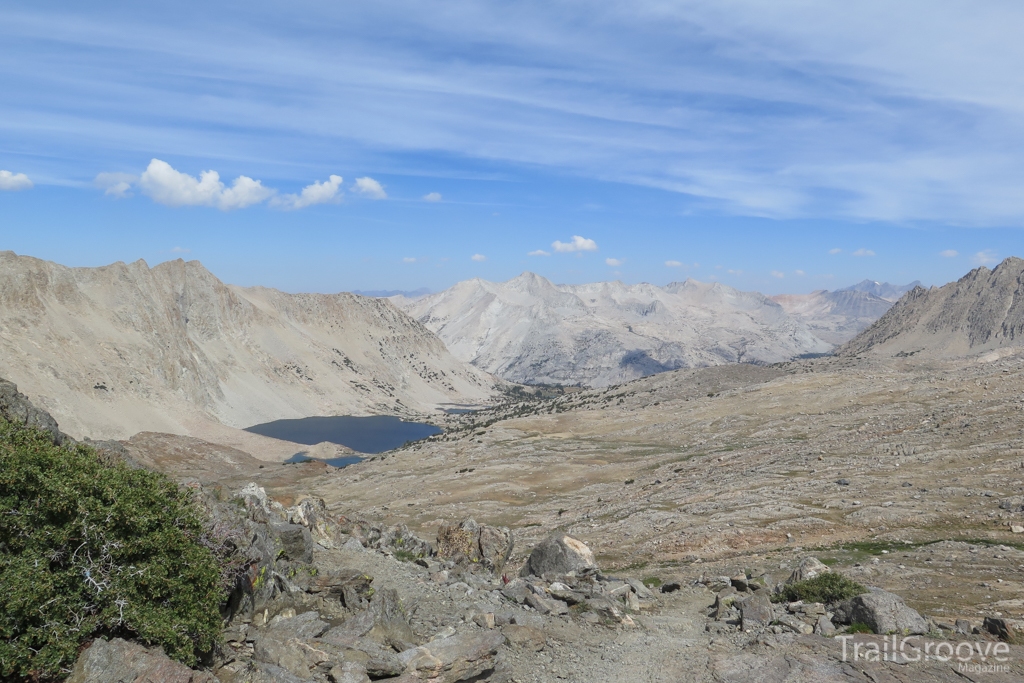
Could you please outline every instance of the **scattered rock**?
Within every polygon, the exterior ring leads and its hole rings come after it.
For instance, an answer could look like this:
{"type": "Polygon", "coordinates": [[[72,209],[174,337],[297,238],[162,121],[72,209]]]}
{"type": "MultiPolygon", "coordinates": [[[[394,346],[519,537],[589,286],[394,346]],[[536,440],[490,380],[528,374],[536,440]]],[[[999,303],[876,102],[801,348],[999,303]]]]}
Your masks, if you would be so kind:
{"type": "Polygon", "coordinates": [[[786,582],[788,584],[811,579],[821,574],[830,572],[831,570],[828,566],[813,557],[807,557],[802,560],[798,566],[792,573],[786,582]]]}
{"type": "Polygon", "coordinates": [[[508,641],[513,647],[534,651],[538,651],[543,650],[546,645],[546,638],[544,632],[539,629],[529,626],[524,625],[510,624],[501,628],[501,631],[508,641]]]}
{"type": "Polygon", "coordinates": [[[773,608],[766,591],[758,591],[743,600],[739,605],[741,620],[741,628],[745,631],[755,631],[763,629],[769,625],[773,617],[773,608]]]}
{"type": "Polygon", "coordinates": [[[842,623],[865,623],[877,634],[889,634],[920,635],[928,632],[928,623],[917,611],[907,606],[899,596],[876,588],[871,588],[869,593],[857,596],[839,605],[836,609],[836,617],[842,623]]]}
{"type": "Polygon", "coordinates": [[[196,671],[167,657],[160,648],[148,649],[137,643],[115,638],[109,641],[98,639],[80,655],[71,674],[65,683],[109,683],[113,681],[175,683],[217,683],[217,679],[208,672],[196,671]]]}
{"type": "Polygon", "coordinates": [[[1012,643],[1016,642],[1016,636],[1013,628],[1005,619],[994,617],[985,617],[983,624],[983,629],[987,632],[995,636],[1005,642],[1012,643]]]}
{"type": "Polygon", "coordinates": [[[437,537],[437,549],[438,557],[452,559],[459,563],[477,563],[494,572],[501,572],[511,554],[514,544],[512,532],[506,527],[493,527],[485,525],[478,525],[473,519],[462,521],[459,525],[443,524],[439,527],[437,537]]]}
{"type": "Polygon", "coordinates": [[[596,571],[597,567],[592,551],[581,541],[565,534],[556,533],[535,547],[520,573],[521,577],[533,576],[577,574],[596,571]]]}

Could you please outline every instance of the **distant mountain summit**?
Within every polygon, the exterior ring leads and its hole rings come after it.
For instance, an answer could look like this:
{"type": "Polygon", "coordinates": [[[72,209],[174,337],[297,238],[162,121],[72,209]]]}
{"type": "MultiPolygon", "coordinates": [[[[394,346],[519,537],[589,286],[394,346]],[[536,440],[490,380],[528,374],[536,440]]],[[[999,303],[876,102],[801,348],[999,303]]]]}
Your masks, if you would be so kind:
{"type": "Polygon", "coordinates": [[[691,279],[661,287],[648,284],[628,285],[618,281],[576,285],[557,285],[536,274],[528,272],[501,284],[478,279],[461,282],[444,291],[414,300],[398,296],[391,300],[437,334],[455,357],[502,377],[517,382],[605,386],[668,370],[736,362],[768,363],[786,360],[803,354],[828,352],[832,346],[813,335],[804,324],[789,317],[779,305],[757,292],[743,292],[718,283],[702,283],[691,279]]]}
{"type": "Polygon", "coordinates": [[[866,279],[859,283],[835,291],[840,292],[857,292],[866,293],[894,303],[907,292],[921,285],[921,282],[916,280],[906,285],[895,285],[888,283],[882,283],[866,279]]]}
{"type": "Polygon", "coordinates": [[[971,271],[960,280],[927,290],[919,286],[908,292],[879,320],[836,352],[848,356],[869,352],[890,355],[910,355],[920,353],[927,356],[946,357],[963,355],[1003,347],[1024,345],[1024,260],[1011,256],[991,270],[981,267],[971,271]]]}
{"type": "Polygon", "coordinates": [[[803,295],[775,295],[770,298],[784,308],[788,314],[804,322],[815,335],[828,342],[838,345],[847,342],[884,315],[902,294],[920,285],[919,281],[902,286],[865,280],[857,284],[833,291],[819,290],[803,295]]]}

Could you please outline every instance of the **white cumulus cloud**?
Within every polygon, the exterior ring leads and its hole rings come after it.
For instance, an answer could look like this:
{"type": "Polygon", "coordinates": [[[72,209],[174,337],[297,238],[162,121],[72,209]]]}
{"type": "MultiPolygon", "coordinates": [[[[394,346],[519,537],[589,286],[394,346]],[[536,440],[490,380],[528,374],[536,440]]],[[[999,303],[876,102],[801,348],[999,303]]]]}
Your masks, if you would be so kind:
{"type": "Polygon", "coordinates": [[[605,262],[609,266],[613,267],[617,267],[622,265],[624,261],[620,259],[612,258],[606,258],[605,262]]]}
{"type": "Polygon", "coordinates": [[[838,248],[833,248],[828,251],[828,253],[833,255],[838,254],[842,252],[842,249],[838,248]]]}
{"type": "Polygon", "coordinates": [[[972,258],[973,262],[978,265],[987,266],[997,264],[999,261],[998,255],[992,250],[983,250],[976,253],[972,258]]]}
{"type": "Polygon", "coordinates": [[[16,173],[6,170],[0,170],[0,191],[18,191],[31,189],[34,185],[27,175],[23,173],[16,173]]]}
{"type": "Polygon", "coordinates": [[[173,253],[190,253],[192,249],[185,248],[178,246],[174,246],[170,251],[173,253]]]}
{"type": "Polygon", "coordinates": [[[588,239],[578,235],[574,235],[571,242],[565,243],[557,240],[551,244],[554,251],[562,253],[586,251],[594,251],[598,248],[596,243],[593,239],[588,239]]]}
{"type": "Polygon", "coordinates": [[[139,177],[133,174],[112,172],[102,172],[97,175],[94,180],[94,185],[100,189],[104,190],[104,194],[120,199],[132,196],[131,190],[138,181],[139,177]]]}
{"type": "Polygon", "coordinates": [[[794,271],[795,275],[799,276],[803,276],[806,274],[805,271],[799,269],[794,271]]]}
{"type": "Polygon", "coordinates": [[[435,192],[431,192],[423,196],[422,200],[429,202],[442,202],[442,197],[441,193],[435,192]]]}
{"type": "Polygon", "coordinates": [[[477,253],[472,256],[471,259],[472,260],[476,262],[482,262],[487,260],[487,256],[477,253]]]}
{"type": "Polygon", "coordinates": [[[246,176],[238,176],[230,187],[226,187],[215,170],[203,171],[198,179],[185,173],[178,171],[162,160],[153,159],[139,179],[138,185],[145,194],[158,203],[170,206],[210,206],[225,210],[239,209],[265,201],[274,194],[274,190],[263,186],[261,182],[246,176]]]}
{"type": "Polygon", "coordinates": [[[366,197],[375,200],[386,199],[387,195],[382,185],[375,179],[368,177],[357,178],[353,187],[353,191],[366,197]]]}
{"type": "Polygon", "coordinates": [[[940,256],[947,258],[952,258],[958,256],[959,252],[955,250],[951,249],[947,249],[940,252],[940,256]]]}
{"type": "Polygon", "coordinates": [[[775,277],[780,279],[785,277],[784,273],[776,270],[774,270],[770,272],[771,276],[775,277]]]}
{"type": "Polygon", "coordinates": [[[415,263],[417,259],[414,257],[405,257],[401,260],[405,263],[415,263]]]}
{"type": "Polygon", "coordinates": [[[530,256],[550,256],[550,253],[542,249],[538,249],[527,253],[530,256]]]}
{"type": "Polygon", "coordinates": [[[336,202],[340,200],[341,185],[344,179],[340,176],[331,174],[326,182],[315,181],[302,189],[300,194],[286,194],[273,199],[271,204],[287,209],[299,209],[318,204],[336,202]]]}
{"type": "Polygon", "coordinates": [[[876,255],[874,251],[869,249],[862,248],[853,252],[853,256],[860,257],[871,257],[876,255]]]}
{"type": "Polygon", "coordinates": [[[727,271],[729,274],[738,275],[742,274],[744,270],[738,269],[728,269],[727,271]]]}
{"type": "Polygon", "coordinates": [[[669,260],[665,261],[665,266],[670,267],[680,267],[683,265],[680,261],[674,260],[669,260]]]}

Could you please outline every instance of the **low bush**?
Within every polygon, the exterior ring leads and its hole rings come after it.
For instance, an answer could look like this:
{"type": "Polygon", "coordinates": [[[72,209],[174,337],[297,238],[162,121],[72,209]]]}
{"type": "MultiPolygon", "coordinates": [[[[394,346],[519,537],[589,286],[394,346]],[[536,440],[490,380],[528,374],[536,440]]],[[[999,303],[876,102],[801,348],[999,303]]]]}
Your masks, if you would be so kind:
{"type": "Polygon", "coordinates": [[[794,602],[798,601],[831,604],[840,602],[861,594],[868,592],[864,586],[840,574],[833,572],[826,572],[808,580],[800,581],[784,586],[781,592],[772,596],[772,602],[794,602]]]}
{"type": "Polygon", "coordinates": [[[58,447],[45,432],[0,419],[0,662],[0,680],[58,681],[67,675],[83,642],[99,636],[119,636],[162,647],[172,658],[193,666],[201,654],[211,651],[219,635],[223,585],[217,558],[202,542],[204,516],[190,493],[162,475],[121,465],[106,466],[92,449],[81,445],[58,447]]]}

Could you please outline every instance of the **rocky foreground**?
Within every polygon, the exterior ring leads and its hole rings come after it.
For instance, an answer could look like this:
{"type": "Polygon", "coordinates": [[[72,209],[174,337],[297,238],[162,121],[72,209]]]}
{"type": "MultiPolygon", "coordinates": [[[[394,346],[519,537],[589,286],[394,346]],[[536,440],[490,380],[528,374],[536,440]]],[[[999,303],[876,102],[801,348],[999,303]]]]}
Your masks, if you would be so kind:
{"type": "Polygon", "coordinates": [[[811,556],[801,559],[793,571],[688,578],[662,583],[602,573],[585,543],[557,533],[533,548],[517,577],[505,572],[514,544],[513,532],[468,521],[441,527],[435,544],[423,542],[403,526],[384,528],[330,517],[322,501],[310,497],[290,509],[269,500],[262,488],[250,484],[227,499],[221,490],[201,489],[216,529],[247,561],[225,612],[225,641],[204,671],[193,671],[139,645],[121,640],[96,640],[81,656],[68,682],[95,683],[114,680],[224,683],[305,682],[365,683],[373,679],[398,683],[476,681],[823,681],[1018,680],[1024,669],[1012,624],[1000,619],[950,625],[922,616],[894,594],[878,589],[832,604],[772,600],[783,591],[831,570],[811,556]],[[965,666],[983,665],[983,659],[997,668],[977,679],[965,666]],[[855,623],[889,635],[845,634],[855,623]],[[943,645],[960,648],[961,661],[944,655],[943,645]]]}

